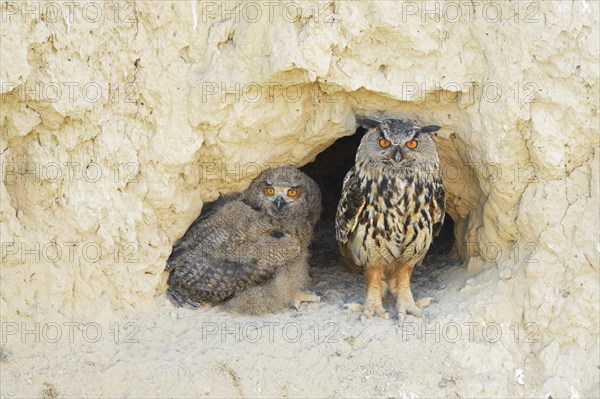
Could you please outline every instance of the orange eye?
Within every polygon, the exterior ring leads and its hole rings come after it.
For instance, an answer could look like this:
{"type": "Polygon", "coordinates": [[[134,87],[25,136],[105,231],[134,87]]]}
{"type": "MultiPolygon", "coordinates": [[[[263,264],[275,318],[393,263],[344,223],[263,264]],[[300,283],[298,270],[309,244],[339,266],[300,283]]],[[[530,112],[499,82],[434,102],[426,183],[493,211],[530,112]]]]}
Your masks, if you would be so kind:
{"type": "Polygon", "coordinates": [[[392,143],[388,140],[384,138],[380,138],[379,140],[379,144],[382,148],[386,148],[390,146],[391,144],[392,143]]]}
{"type": "Polygon", "coordinates": [[[415,149],[418,145],[418,141],[414,139],[410,140],[411,141],[406,142],[406,146],[410,149],[415,149]]]}
{"type": "Polygon", "coordinates": [[[289,189],[287,193],[288,196],[291,197],[295,197],[298,193],[299,192],[295,189],[289,189]]]}
{"type": "Polygon", "coordinates": [[[275,193],[275,189],[272,187],[268,186],[265,190],[266,194],[270,196],[273,196],[275,193]]]}

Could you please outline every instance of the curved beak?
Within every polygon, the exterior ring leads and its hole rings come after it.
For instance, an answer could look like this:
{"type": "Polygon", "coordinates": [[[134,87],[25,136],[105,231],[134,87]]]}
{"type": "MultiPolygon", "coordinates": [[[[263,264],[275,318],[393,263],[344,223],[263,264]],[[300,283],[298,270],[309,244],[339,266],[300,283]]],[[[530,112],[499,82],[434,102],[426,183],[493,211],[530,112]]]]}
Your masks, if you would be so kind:
{"type": "Polygon", "coordinates": [[[401,150],[398,148],[397,148],[394,153],[393,158],[396,162],[399,162],[402,158],[401,150]]]}
{"type": "Polygon", "coordinates": [[[281,195],[278,195],[275,199],[274,204],[277,210],[279,210],[286,204],[281,195]]]}

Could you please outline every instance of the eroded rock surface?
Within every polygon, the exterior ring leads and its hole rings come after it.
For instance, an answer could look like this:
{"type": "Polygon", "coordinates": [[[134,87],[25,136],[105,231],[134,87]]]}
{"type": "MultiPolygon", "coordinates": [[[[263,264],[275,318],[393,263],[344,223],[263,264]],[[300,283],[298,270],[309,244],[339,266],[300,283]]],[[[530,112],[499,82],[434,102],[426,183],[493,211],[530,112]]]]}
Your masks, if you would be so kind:
{"type": "Polygon", "coordinates": [[[340,137],[355,133],[355,116],[402,117],[443,126],[436,139],[443,165],[450,214],[455,222],[456,253],[474,273],[471,300],[465,307],[474,318],[501,323],[535,323],[540,333],[540,342],[517,346],[522,353],[531,352],[544,364],[545,382],[539,393],[593,395],[598,393],[599,265],[598,229],[599,223],[598,39],[598,2],[580,1],[451,3],[438,3],[438,14],[427,13],[423,2],[303,2],[255,6],[189,1],[174,2],[94,3],[94,8],[34,2],[2,2],[1,127],[2,317],[5,321],[51,311],[82,313],[143,306],[161,291],[162,271],[172,245],[201,211],[203,201],[246,186],[261,168],[280,163],[304,165],[340,137]]]}

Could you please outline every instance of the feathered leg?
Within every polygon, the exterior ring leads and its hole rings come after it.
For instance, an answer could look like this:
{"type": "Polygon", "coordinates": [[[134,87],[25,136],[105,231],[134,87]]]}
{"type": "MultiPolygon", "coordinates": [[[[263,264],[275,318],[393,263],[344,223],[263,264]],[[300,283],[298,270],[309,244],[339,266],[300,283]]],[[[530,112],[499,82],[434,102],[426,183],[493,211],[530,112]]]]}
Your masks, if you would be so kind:
{"type": "Polygon", "coordinates": [[[400,264],[395,269],[391,277],[391,290],[396,299],[396,309],[398,316],[398,321],[401,321],[407,313],[419,317],[423,317],[423,312],[415,302],[410,286],[410,282],[413,269],[413,265],[400,264]]]}

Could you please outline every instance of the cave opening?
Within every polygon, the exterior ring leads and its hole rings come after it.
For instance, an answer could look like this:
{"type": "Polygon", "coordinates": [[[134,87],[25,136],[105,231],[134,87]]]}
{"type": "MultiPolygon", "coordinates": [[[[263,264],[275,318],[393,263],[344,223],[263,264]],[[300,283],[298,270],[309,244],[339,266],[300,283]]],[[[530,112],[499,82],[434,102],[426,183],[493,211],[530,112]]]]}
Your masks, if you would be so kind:
{"type": "MultiPolygon", "coordinates": [[[[343,180],[346,174],[354,164],[356,152],[362,138],[367,130],[360,126],[353,135],[343,137],[337,140],[317,156],[314,161],[305,165],[300,169],[317,182],[321,190],[323,209],[321,217],[316,229],[312,247],[314,259],[324,258],[330,261],[317,260],[316,264],[340,262],[335,236],[335,215],[341,192],[343,180]]],[[[448,259],[454,244],[454,221],[447,212],[439,235],[434,240],[428,251],[427,257],[443,258],[448,259]]]]}

